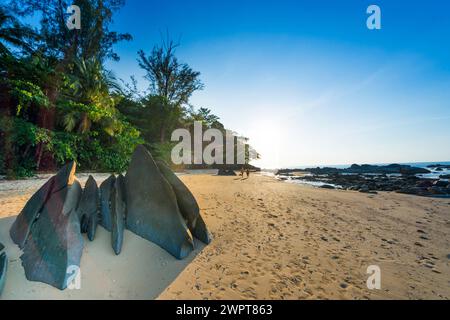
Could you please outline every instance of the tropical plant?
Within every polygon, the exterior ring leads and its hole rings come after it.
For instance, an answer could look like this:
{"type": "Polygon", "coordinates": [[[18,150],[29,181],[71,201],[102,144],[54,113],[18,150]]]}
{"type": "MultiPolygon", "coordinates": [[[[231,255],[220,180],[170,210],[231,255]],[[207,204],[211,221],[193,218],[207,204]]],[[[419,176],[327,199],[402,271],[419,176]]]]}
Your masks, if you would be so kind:
{"type": "Polygon", "coordinates": [[[11,54],[10,48],[7,46],[12,46],[29,51],[31,51],[31,46],[28,40],[36,37],[36,35],[31,28],[26,27],[19,23],[19,22],[9,11],[5,6],[0,6],[0,54],[11,54]]]}

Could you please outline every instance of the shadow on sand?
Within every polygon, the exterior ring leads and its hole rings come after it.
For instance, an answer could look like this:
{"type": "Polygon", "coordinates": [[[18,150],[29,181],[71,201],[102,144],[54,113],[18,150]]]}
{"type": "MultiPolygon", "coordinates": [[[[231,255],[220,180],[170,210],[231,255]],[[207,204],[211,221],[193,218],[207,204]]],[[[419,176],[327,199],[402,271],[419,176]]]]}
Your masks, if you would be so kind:
{"type": "Polygon", "coordinates": [[[195,239],[195,249],[186,259],[178,260],[156,245],[126,230],[124,234],[124,242],[121,255],[116,256],[111,246],[111,234],[101,227],[98,227],[95,240],[91,243],[84,234],[84,248],[80,266],[81,276],[81,289],[67,289],[62,291],[44,283],[27,281],[20,259],[21,251],[12,241],[9,235],[9,230],[16,217],[0,218],[0,242],[4,244],[9,260],[5,287],[1,299],[137,299],[156,299],[196,257],[206,245],[195,239]]]}

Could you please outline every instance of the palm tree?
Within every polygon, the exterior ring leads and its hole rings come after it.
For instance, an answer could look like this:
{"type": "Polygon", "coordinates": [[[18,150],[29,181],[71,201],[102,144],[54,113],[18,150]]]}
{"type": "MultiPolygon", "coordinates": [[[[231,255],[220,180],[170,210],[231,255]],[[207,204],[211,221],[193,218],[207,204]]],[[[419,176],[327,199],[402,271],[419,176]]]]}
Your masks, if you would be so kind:
{"type": "Polygon", "coordinates": [[[120,92],[121,88],[112,72],[104,69],[100,61],[95,58],[86,59],[75,59],[73,73],[69,77],[70,83],[73,90],[69,98],[88,107],[97,108],[101,110],[100,114],[108,114],[112,116],[106,117],[91,118],[86,111],[80,112],[69,112],[64,117],[64,123],[66,131],[72,131],[77,125],[79,133],[85,133],[89,131],[93,122],[103,121],[103,128],[108,134],[113,135],[115,130],[115,121],[113,121],[115,111],[114,107],[115,103],[114,99],[111,95],[111,91],[120,92]]]}
{"type": "Polygon", "coordinates": [[[30,51],[31,47],[29,43],[27,43],[27,39],[35,38],[36,36],[33,30],[20,24],[18,20],[12,15],[8,11],[4,6],[0,6],[0,54],[10,54],[10,50],[8,49],[7,45],[11,45],[17,47],[30,51]]]}

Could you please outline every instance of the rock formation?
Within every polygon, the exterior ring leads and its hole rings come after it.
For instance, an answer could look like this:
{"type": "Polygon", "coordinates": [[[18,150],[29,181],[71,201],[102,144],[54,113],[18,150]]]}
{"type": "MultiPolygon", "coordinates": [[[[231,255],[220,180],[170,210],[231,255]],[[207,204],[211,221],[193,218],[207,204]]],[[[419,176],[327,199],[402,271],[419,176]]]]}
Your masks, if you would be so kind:
{"type": "MultiPolygon", "coordinates": [[[[27,280],[44,282],[62,290],[68,286],[73,276],[73,271],[79,268],[83,247],[82,233],[86,233],[90,241],[94,240],[98,222],[111,233],[112,248],[117,255],[121,253],[125,228],[146,239],[155,243],[180,260],[185,257],[195,248],[192,235],[207,244],[211,241],[211,237],[201,216],[197,202],[190,191],[165,163],[161,162],[156,163],[149,152],[142,146],[138,146],[134,152],[126,177],[112,175],[98,187],[93,177],[89,176],[83,191],[75,175],[76,164],[72,162],[62,168],[56,175],[51,178],[32,196],[16,219],[10,230],[11,239],[24,251],[21,258],[27,280]]],[[[0,289],[4,282],[7,259],[3,252],[0,256],[0,289]]]]}
{"type": "Polygon", "coordinates": [[[193,239],[183,218],[178,207],[176,196],[171,186],[162,175],[151,155],[143,146],[138,146],[134,152],[129,168],[126,175],[126,194],[127,214],[126,225],[129,230],[142,237],[157,244],[179,259],[186,257],[193,249],[193,239]]]}
{"type": "Polygon", "coordinates": [[[93,177],[89,176],[84,189],[78,206],[77,213],[78,217],[80,221],[81,229],[81,233],[87,233],[89,240],[93,241],[94,239],[99,217],[99,192],[97,184],[93,177]]]}
{"type": "Polygon", "coordinates": [[[125,179],[123,175],[119,175],[115,181],[114,188],[112,189],[111,202],[112,231],[111,233],[112,237],[112,246],[114,251],[116,255],[120,254],[122,248],[126,214],[126,204],[125,179]]]}
{"type": "Polygon", "coordinates": [[[116,177],[112,175],[102,183],[100,187],[100,219],[99,223],[107,230],[111,232],[112,231],[111,204],[111,194],[115,184],[116,177]]]}
{"type": "Polygon", "coordinates": [[[157,161],[158,168],[164,177],[170,184],[176,196],[178,206],[183,217],[186,221],[187,225],[193,236],[206,244],[210,244],[211,237],[201,216],[199,207],[194,197],[190,191],[178,177],[173,172],[167,165],[167,164],[161,161],[157,161]]]}
{"type": "Polygon", "coordinates": [[[51,181],[46,199],[42,203],[38,201],[31,203],[35,206],[40,205],[39,209],[28,204],[24,207],[30,210],[23,210],[16,220],[10,232],[14,242],[24,248],[21,258],[27,279],[33,281],[42,281],[62,290],[67,287],[70,274],[66,273],[69,268],[79,267],[83,246],[83,241],[80,231],[80,223],[76,212],[82,191],[80,183],[75,178],[75,162],[63,167],[57,175],[49,180],[51,181]],[[30,213],[34,214],[31,221],[30,213]],[[26,240],[22,241],[26,233],[26,240]]]}
{"type": "Polygon", "coordinates": [[[7,265],[8,261],[7,257],[6,252],[3,252],[4,247],[3,244],[0,243],[0,296],[2,294],[6,280],[7,265]]]}
{"type": "Polygon", "coordinates": [[[237,176],[237,175],[234,170],[230,169],[219,169],[217,175],[222,176],[237,176]]]}
{"type": "Polygon", "coordinates": [[[25,242],[28,237],[32,224],[37,218],[41,210],[46,202],[52,194],[58,192],[62,189],[74,183],[76,166],[74,162],[71,163],[63,167],[55,176],[51,178],[32,196],[14,222],[10,231],[10,235],[13,241],[22,249],[24,248],[25,242]]]}

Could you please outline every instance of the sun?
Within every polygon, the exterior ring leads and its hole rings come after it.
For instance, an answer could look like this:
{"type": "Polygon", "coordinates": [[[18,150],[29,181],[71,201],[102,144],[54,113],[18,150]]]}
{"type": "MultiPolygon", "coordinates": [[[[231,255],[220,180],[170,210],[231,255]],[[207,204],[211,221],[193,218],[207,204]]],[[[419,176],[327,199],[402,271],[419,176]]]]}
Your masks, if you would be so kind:
{"type": "Polygon", "coordinates": [[[280,159],[280,153],[282,141],[282,127],[276,117],[272,119],[266,117],[262,118],[255,118],[249,127],[248,135],[249,139],[249,144],[257,151],[260,156],[260,159],[251,161],[253,165],[260,167],[270,169],[279,167],[280,159]]]}

